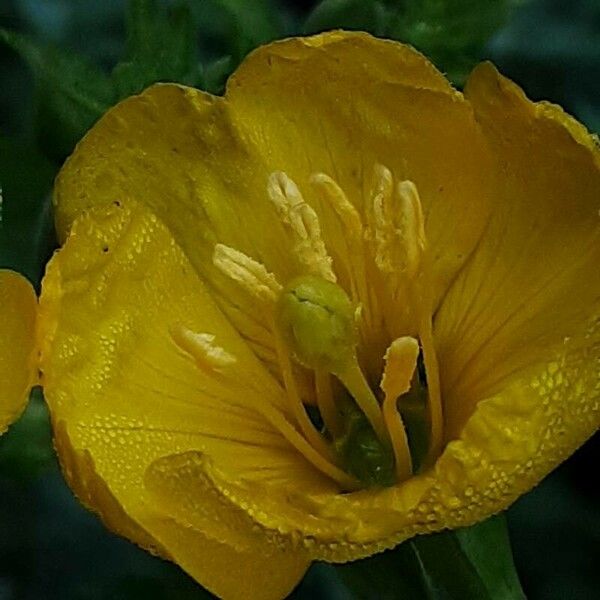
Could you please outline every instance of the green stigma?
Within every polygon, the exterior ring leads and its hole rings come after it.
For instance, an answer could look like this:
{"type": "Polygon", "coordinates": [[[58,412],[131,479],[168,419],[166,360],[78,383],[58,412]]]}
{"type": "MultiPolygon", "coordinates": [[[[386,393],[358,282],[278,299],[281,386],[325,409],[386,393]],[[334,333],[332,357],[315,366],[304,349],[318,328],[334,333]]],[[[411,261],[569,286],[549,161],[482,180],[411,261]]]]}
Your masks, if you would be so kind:
{"type": "Polygon", "coordinates": [[[309,368],[323,370],[334,373],[344,368],[353,359],[357,342],[357,334],[352,303],[341,287],[318,276],[308,275],[296,278],[288,284],[279,297],[277,308],[277,320],[280,331],[293,354],[300,363],[309,368]]]}

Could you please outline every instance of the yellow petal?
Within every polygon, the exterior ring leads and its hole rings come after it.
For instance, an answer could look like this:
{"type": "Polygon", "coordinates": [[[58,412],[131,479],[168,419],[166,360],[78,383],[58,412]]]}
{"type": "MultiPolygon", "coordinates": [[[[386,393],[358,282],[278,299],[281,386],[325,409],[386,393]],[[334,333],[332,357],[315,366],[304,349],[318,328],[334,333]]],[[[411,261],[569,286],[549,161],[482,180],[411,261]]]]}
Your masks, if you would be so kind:
{"type": "Polygon", "coordinates": [[[37,380],[37,359],[35,351],[35,326],[37,306],[35,292],[30,284],[25,278],[14,272],[0,269],[0,433],[4,432],[8,426],[18,417],[24,408],[31,388],[37,380]]]}
{"type": "Polygon", "coordinates": [[[127,99],[109,111],[83,139],[58,176],[55,189],[56,220],[59,236],[64,239],[74,219],[87,208],[133,199],[150,208],[169,228],[195,268],[201,273],[213,274],[212,255],[215,243],[220,242],[259,259],[264,255],[270,256],[269,269],[285,274],[286,262],[273,249],[282,247],[283,237],[267,198],[266,187],[270,171],[253,148],[247,145],[232,118],[228,101],[195,89],[173,84],[157,84],[139,95],[127,99]]]}
{"type": "Polygon", "coordinates": [[[307,552],[301,547],[295,549],[290,538],[275,535],[268,539],[265,531],[257,526],[251,517],[229,500],[214,481],[218,476],[208,456],[193,452],[163,458],[151,464],[146,474],[146,485],[157,508],[181,526],[177,529],[161,527],[153,529],[158,537],[170,547],[173,543],[182,544],[187,543],[186,539],[173,538],[174,533],[178,534],[182,527],[192,535],[199,531],[210,532],[202,542],[206,550],[185,556],[186,562],[180,564],[189,572],[203,572],[203,584],[210,589],[218,590],[221,597],[247,599],[271,598],[276,599],[286,597],[305,572],[309,562],[307,552]],[[222,540],[230,540],[230,546],[226,547],[222,540]],[[235,565],[235,577],[231,571],[231,565],[235,565]],[[222,568],[229,563],[229,568],[222,568]]]}
{"type": "Polygon", "coordinates": [[[588,348],[591,342],[585,336],[590,317],[600,316],[600,278],[597,273],[600,262],[600,151],[595,141],[580,124],[552,105],[530,102],[516,85],[499,75],[492,65],[483,64],[473,72],[465,92],[498,160],[494,177],[496,193],[491,220],[476,252],[447,295],[435,321],[435,331],[445,404],[446,424],[449,439],[456,437],[480,400],[499,393],[526,369],[549,363],[554,352],[570,339],[588,348]]]}
{"type": "MultiPolygon", "coordinates": [[[[361,208],[368,197],[374,165],[383,164],[390,170],[397,182],[408,179],[414,182],[419,190],[426,219],[426,234],[434,264],[434,296],[436,301],[475,245],[487,218],[489,189],[488,174],[490,160],[488,151],[468,103],[423,56],[409,46],[377,39],[363,33],[331,32],[312,37],[284,40],[257,49],[244,61],[228,82],[226,96],[244,133],[273,169],[285,171],[303,191],[309,189],[309,177],[316,172],[323,172],[336,180],[355,206],[361,208]]],[[[325,229],[325,241],[335,256],[336,245],[343,245],[333,232],[325,229]]]]}
{"type": "Polygon", "coordinates": [[[85,504],[97,511],[112,529],[175,560],[218,594],[235,558],[234,539],[219,538],[216,551],[212,530],[190,532],[153,501],[143,482],[148,465],[169,454],[193,451],[209,454],[220,467],[251,480],[274,481],[279,487],[296,486],[315,491],[332,487],[271,425],[264,414],[270,410],[287,417],[283,391],[216,306],[206,288],[167,229],[150,211],[134,203],[123,202],[88,212],[77,220],[65,245],[50,262],[43,284],[39,321],[42,381],[57,434],[57,448],[68,479],[85,504]],[[236,360],[213,372],[199,368],[194,360],[175,343],[171,333],[175,324],[213,337],[224,351],[236,360]],[[196,545],[183,542],[196,539],[196,545]]]}

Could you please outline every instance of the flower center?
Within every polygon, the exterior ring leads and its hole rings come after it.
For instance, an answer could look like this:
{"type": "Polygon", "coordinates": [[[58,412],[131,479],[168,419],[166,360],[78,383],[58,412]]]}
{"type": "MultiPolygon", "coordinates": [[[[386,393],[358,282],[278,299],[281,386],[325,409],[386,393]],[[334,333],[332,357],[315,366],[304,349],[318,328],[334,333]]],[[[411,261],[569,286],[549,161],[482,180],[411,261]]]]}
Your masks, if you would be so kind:
{"type": "MultiPolygon", "coordinates": [[[[295,183],[283,172],[272,173],[266,189],[283,225],[297,276],[283,283],[263,264],[229,246],[216,244],[213,256],[214,265],[263,306],[268,319],[278,371],[286,396],[290,414],[265,415],[308,460],[347,490],[404,481],[418,470],[431,464],[441,451],[442,421],[437,362],[432,340],[430,278],[422,208],[417,189],[411,181],[395,183],[389,170],[377,164],[369,197],[364,200],[362,215],[335,181],[323,173],[312,175],[313,204],[307,203],[295,183]]],[[[217,346],[213,335],[174,330],[173,340],[205,369],[228,369],[236,358],[217,346]]]]}

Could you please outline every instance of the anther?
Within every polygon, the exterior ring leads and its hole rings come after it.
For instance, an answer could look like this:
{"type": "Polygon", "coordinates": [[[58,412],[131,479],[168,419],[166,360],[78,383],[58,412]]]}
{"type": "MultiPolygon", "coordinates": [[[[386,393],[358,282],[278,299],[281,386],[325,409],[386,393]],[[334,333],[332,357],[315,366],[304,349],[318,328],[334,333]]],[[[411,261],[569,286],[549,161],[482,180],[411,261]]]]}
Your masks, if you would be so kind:
{"type": "Polygon", "coordinates": [[[231,366],[237,362],[236,357],[215,343],[215,335],[208,333],[197,333],[181,325],[170,327],[170,333],[171,337],[175,343],[181,350],[194,359],[198,366],[206,371],[221,371],[231,366]]]}
{"type": "Polygon", "coordinates": [[[353,242],[361,239],[363,227],[359,213],[349,200],[344,192],[336,182],[330,177],[323,173],[315,173],[310,178],[310,182],[328,202],[334,209],[345,229],[345,233],[350,237],[353,242]]]}
{"type": "Polygon", "coordinates": [[[410,390],[412,377],[416,367],[419,354],[419,345],[416,339],[409,337],[404,337],[394,340],[387,350],[385,356],[385,367],[380,386],[385,395],[383,406],[383,414],[393,448],[397,481],[407,480],[413,473],[411,456],[406,429],[397,406],[398,399],[410,390]]]}
{"type": "Polygon", "coordinates": [[[216,244],[213,253],[213,263],[225,274],[240,285],[255,298],[274,302],[280,293],[282,289],[275,276],[266,269],[264,265],[241,252],[223,244],[216,244]]]}
{"type": "Polygon", "coordinates": [[[417,189],[413,182],[407,180],[401,182],[397,187],[397,192],[400,203],[399,210],[403,223],[403,229],[404,243],[406,255],[406,275],[410,278],[414,277],[419,268],[421,262],[421,258],[425,249],[425,240],[424,221],[421,203],[417,189]]]}
{"type": "Polygon", "coordinates": [[[384,273],[394,273],[396,266],[392,255],[394,238],[397,233],[395,229],[392,206],[393,186],[393,180],[391,172],[385,166],[377,164],[374,168],[374,182],[366,209],[368,227],[364,235],[374,246],[374,258],[379,269],[384,273]]]}
{"type": "Polygon", "coordinates": [[[276,207],[282,220],[288,227],[293,240],[293,250],[302,265],[311,273],[334,283],[336,279],[332,269],[332,259],[328,254],[323,241],[319,221],[316,213],[305,201],[295,183],[284,172],[275,172],[270,175],[267,187],[268,195],[276,207]]]}
{"type": "Polygon", "coordinates": [[[368,222],[369,226],[366,235],[373,245],[375,262],[382,273],[393,274],[400,270],[405,277],[412,279],[419,270],[425,246],[424,220],[420,198],[415,184],[407,179],[394,187],[391,172],[381,165],[375,165],[375,174],[370,203],[367,207],[368,222]]]}

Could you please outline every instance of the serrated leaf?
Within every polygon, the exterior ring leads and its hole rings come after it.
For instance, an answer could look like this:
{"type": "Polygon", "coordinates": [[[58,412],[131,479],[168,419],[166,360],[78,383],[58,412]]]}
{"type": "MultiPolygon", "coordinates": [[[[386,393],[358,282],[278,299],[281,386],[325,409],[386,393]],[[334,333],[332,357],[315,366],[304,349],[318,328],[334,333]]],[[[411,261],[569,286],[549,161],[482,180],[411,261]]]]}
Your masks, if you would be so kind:
{"type": "Polygon", "coordinates": [[[386,15],[385,9],[381,2],[370,0],[324,0],[315,7],[306,20],[303,30],[306,35],[334,29],[363,30],[378,35],[383,34],[386,15]]]}
{"type": "Polygon", "coordinates": [[[52,140],[50,148],[51,155],[57,158],[62,158],[69,153],[80,138],[113,103],[115,95],[113,87],[107,76],[80,56],[52,47],[42,45],[23,35],[0,28],[0,40],[8,45],[26,61],[34,73],[37,85],[37,116],[38,132],[42,136],[47,132],[52,140]]]}
{"type": "Polygon", "coordinates": [[[339,573],[356,598],[363,600],[395,599],[400,597],[433,600],[525,600],[514,566],[504,516],[496,516],[469,528],[416,537],[393,550],[337,568],[339,573]]]}
{"type": "Polygon", "coordinates": [[[112,75],[119,98],[138,93],[151,84],[160,81],[173,81],[193,85],[198,82],[199,76],[196,47],[196,28],[188,2],[181,2],[171,8],[168,13],[160,9],[154,0],[129,0],[126,19],[127,29],[126,59],[115,67],[112,75]]]}

